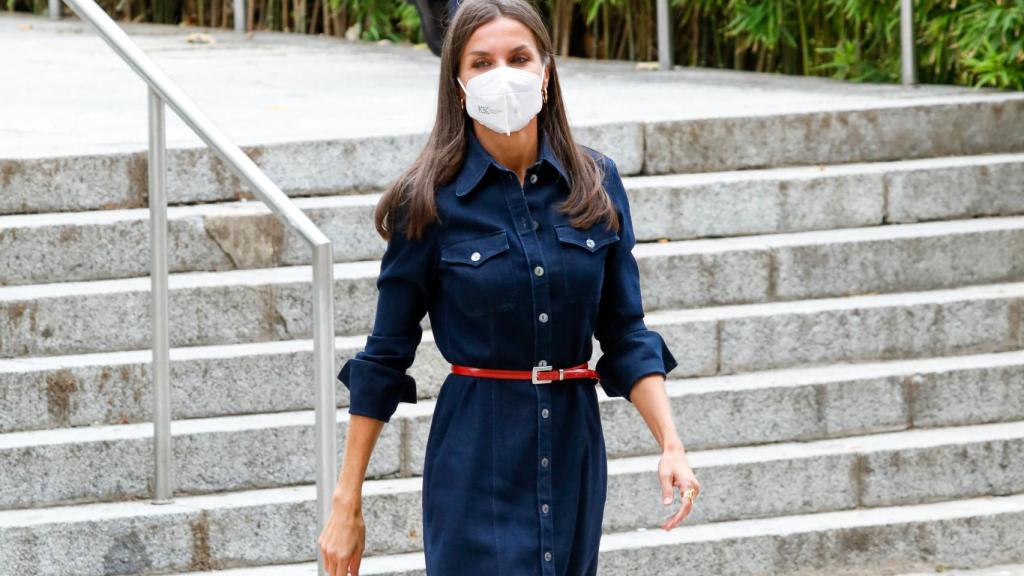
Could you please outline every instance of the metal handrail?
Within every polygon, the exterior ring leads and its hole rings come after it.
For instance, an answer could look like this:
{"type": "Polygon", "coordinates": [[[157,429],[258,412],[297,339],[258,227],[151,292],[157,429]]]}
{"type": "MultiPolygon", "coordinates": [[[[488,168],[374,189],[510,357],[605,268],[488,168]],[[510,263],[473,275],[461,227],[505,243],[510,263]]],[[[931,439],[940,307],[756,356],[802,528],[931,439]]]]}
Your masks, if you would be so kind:
{"type": "MultiPolygon", "coordinates": [[[[322,531],[330,512],[337,470],[336,411],[334,362],[333,261],[331,242],[221,129],[211,121],[93,0],[64,0],[84,21],[88,22],[105,41],[148,85],[149,143],[149,196],[152,261],[151,275],[153,348],[152,375],[154,403],[154,449],[155,475],[153,504],[172,503],[169,364],[166,163],[165,104],[171,108],[219,157],[279,217],[298,232],[311,247],[314,293],[315,419],[316,433],[318,533],[322,531]]],[[[322,558],[318,555],[320,574],[326,573],[322,558]]]]}

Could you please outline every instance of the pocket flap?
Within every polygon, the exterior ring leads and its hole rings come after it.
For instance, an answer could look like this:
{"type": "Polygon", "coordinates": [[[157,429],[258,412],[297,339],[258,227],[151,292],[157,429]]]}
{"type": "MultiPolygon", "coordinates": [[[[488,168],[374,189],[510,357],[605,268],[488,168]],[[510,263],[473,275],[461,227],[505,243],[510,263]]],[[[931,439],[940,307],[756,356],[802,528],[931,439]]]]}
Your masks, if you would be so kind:
{"type": "Polygon", "coordinates": [[[578,229],[566,224],[559,224],[554,226],[558,239],[562,242],[572,244],[578,246],[591,252],[594,252],[606,245],[621,239],[615,231],[606,229],[602,223],[585,230],[578,229]]]}
{"type": "Polygon", "coordinates": [[[478,266],[490,258],[508,250],[509,246],[506,230],[499,230],[479,237],[456,241],[441,248],[441,261],[478,266]]]}

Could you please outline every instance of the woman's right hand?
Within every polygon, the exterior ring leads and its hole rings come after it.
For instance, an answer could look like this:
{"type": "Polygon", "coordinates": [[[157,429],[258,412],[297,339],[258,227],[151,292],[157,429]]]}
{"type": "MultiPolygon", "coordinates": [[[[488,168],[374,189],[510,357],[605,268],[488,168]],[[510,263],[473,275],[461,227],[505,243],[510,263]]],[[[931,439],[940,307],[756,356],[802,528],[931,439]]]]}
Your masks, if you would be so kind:
{"type": "Polygon", "coordinates": [[[358,576],[361,559],[365,546],[365,527],[360,500],[357,496],[353,504],[349,504],[342,500],[335,500],[330,515],[318,540],[326,571],[332,576],[358,576]]]}

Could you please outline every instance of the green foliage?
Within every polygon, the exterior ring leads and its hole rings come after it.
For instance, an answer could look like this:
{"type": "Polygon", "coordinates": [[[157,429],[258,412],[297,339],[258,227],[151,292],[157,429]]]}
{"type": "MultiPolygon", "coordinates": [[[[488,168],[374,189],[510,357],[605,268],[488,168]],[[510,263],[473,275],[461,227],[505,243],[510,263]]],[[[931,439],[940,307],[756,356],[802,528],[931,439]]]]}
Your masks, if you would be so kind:
{"type": "Polygon", "coordinates": [[[927,9],[919,24],[922,36],[921,43],[925,47],[924,58],[919,63],[928,80],[934,82],[1005,88],[1024,89],[1024,0],[977,0],[965,2],[958,7],[957,2],[930,0],[922,3],[927,9]]]}
{"type": "MultiPolygon", "coordinates": [[[[359,40],[372,42],[387,40],[394,42],[422,42],[419,26],[420,22],[418,13],[415,6],[405,0],[322,0],[326,5],[330,14],[338,19],[337,24],[342,28],[331,30],[332,35],[343,36],[350,27],[358,24],[359,40]]],[[[323,33],[323,23],[317,26],[317,32],[323,33]]],[[[315,0],[306,0],[311,8],[315,0]]],[[[272,29],[281,29],[279,24],[272,29]]],[[[245,0],[258,2],[261,0],[245,0]]]]}
{"type": "MultiPolygon", "coordinates": [[[[828,75],[836,78],[867,82],[895,82],[900,80],[899,2],[894,0],[718,0],[713,8],[728,17],[726,24],[714,32],[733,41],[735,50],[757,54],[758,70],[828,75]],[[802,66],[795,70],[783,54],[799,52],[802,66]]],[[[949,83],[1024,90],[1024,0],[915,0],[914,5],[915,58],[919,80],[925,83],[949,83]]],[[[699,4],[706,13],[708,2],[679,0],[676,4],[682,7],[699,4]]]]}
{"type": "Polygon", "coordinates": [[[795,44],[791,31],[785,24],[785,20],[788,2],[784,0],[729,0],[725,13],[732,16],[725,26],[726,34],[737,38],[738,46],[741,50],[751,50],[755,51],[775,49],[781,40],[791,46],[795,44]]]}
{"type": "MultiPolygon", "coordinates": [[[[900,25],[899,0],[670,0],[673,15],[674,61],[680,65],[720,67],[792,74],[818,75],[861,82],[898,82],[900,78],[900,25]]],[[[1024,90],[1024,0],[914,0],[915,65],[920,83],[953,84],[1024,90]]],[[[548,21],[557,50],[575,56],[626,59],[655,59],[657,52],[654,0],[532,0],[548,21]]],[[[295,19],[305,9],[308,32],[342,35],[356,24],[362,41],[422,42],[418,12],[408,0],[303,0],[246,0],[254,4],[256,29],[295,31],[295,19]]],[[[156,22],[185,22],[221,25],[232,0],[99,0],[101,5],[117,17],[156,22]]],[[[46,0],[4,0],[7,9],[45,13],[46,0]]]]}

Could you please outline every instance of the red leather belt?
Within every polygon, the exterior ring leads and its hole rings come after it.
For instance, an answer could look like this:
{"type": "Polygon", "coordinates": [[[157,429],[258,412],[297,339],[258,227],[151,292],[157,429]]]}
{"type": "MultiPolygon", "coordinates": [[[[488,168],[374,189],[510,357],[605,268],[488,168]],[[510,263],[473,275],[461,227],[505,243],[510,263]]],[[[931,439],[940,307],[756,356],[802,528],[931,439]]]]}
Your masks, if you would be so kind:
{"type": "Polygon", "coordinates": [[[557,369],[551,366],[536,366],[529,370],[516,370],[477,368],[461,365],[451,364],[452,373],[464,375],[491,378],[520,379],[529,379],[535,384],[549,383],[553,381],[575,378],[587,378],[600,379],[598,372],[589,368],[588,363],[584,362],[576,366],[561,369],[557,369]]]}

